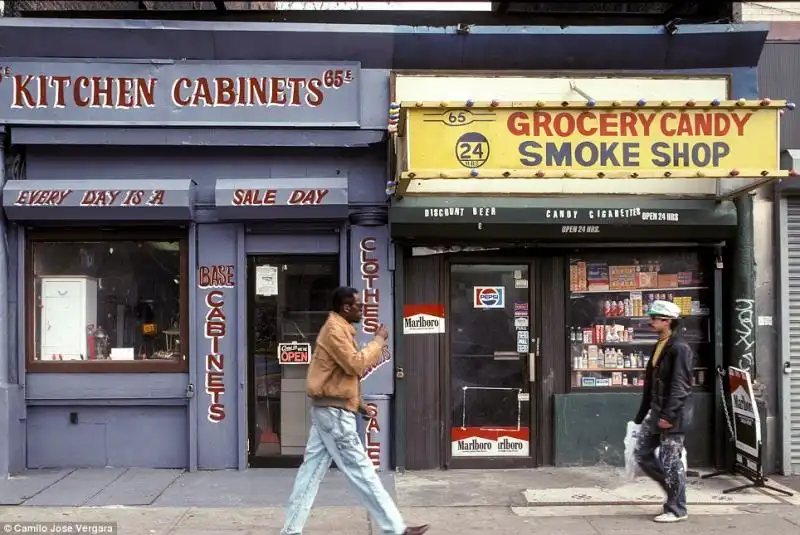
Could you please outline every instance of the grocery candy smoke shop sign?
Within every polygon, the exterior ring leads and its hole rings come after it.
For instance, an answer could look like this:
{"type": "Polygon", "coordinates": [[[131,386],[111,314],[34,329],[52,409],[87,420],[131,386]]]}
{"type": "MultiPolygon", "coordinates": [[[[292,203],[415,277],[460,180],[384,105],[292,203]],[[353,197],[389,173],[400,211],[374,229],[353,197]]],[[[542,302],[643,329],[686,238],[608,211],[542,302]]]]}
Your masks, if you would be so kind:
{"type": "Polygon", "coordinates": [[[674,171],[698,170],[698,176],[735,176],[756,170],[756,175],[778,169],[779,139],[779,104],[768,101],[715,102],[690,103],[678,106],[667,103],[542,103],[476,104],[460,107],[429,104],[403,104],[405,115],[400,134],[406,137],[405,169],[423,175],[432,170],[463,170],[474,176],[514,176],[513,170],[537,172],[534,176],[551,178],[569,177],[569,170],[602,178],[604,173],[625,171],[632,179],[638,176],[667,177],[674,171]]]}
{"type": "Polygon", "coordinates": [[[0,124],[127,125],[226,126],[288,126],[299,127],[358,126],[360,118],[359,92],[360,64],[355,62],[324,63],[240,62],[176,62],[168,60],[104,62],[9,60],[0,64],[0,124]]]}

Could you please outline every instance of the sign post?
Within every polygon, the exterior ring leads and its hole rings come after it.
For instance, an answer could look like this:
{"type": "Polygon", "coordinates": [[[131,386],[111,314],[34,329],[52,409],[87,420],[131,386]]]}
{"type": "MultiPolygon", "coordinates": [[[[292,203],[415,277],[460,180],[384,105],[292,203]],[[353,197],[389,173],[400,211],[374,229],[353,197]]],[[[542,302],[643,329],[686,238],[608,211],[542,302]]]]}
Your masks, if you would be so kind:
{"type": "MultiPolygon", "coordinates": [[[[734,367],[727,367],[728,390],[727,401],[724,395],[722,401],[731,441],[734,443],[735,456],[732,468],[711,473],[702,477],[706,479],[727,474],[742,475],[751,481],[747,484],[724,490],[723,494],[732,493],[751,488],[764,488],[788,496],[793,496],[791,492],[768,485],[768,478],[764,477],[761,458],[762,448],[761,426],[760,417],[755,399],[751,377],[748,371],[734,367]]],[[[724,372],[721,367],[718,371],[721,377],[724,372]]]]}

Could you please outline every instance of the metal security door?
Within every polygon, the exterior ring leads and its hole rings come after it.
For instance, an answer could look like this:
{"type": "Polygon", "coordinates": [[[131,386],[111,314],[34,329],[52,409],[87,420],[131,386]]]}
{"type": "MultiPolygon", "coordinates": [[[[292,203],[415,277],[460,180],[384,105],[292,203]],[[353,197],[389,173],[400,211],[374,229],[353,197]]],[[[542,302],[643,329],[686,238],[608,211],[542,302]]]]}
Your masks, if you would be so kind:
{"type": "Polygon", "coordinates": [[[780,244],[781,298],[781,359],[780,364],[782,395],[783,468],[784,474],[800,474],[800,198],[782,198],[779,206],[778,231],[780,244]]]}

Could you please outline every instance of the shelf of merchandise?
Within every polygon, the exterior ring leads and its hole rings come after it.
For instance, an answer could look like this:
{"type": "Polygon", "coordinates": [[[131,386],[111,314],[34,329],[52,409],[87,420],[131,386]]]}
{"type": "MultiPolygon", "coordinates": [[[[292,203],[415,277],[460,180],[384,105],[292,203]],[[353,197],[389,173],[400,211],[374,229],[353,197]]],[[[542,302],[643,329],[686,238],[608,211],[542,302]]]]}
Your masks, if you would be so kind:
{"type": "Polygon", "coordinates": [[[707,290],[710,288],[703,286],[686,286],[684,287],[660,288],[636,288],[632,289],[596,290],[570,291],[570,299],[582,298],[588,294],[594,295],[601,294],[638,293],[671,292],[684,290],[685,291],[698,291],[707,290]]]}

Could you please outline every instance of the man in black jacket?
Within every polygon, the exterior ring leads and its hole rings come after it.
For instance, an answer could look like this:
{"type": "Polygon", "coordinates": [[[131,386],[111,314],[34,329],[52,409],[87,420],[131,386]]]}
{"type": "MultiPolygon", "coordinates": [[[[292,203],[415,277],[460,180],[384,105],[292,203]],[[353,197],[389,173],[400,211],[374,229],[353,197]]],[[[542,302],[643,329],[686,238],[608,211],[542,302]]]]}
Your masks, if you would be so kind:
{"type": "Polygon", "coordinates": [[[688,519],[686,504],[686,472],[682,460],[685,433],[691,423],[692,411],[691,399],[693,378],[694,356],[691,348],[679,335],[680,308],[672,302],[660,300],[653,302],[648,312],[651,327],[660,335],[646,368],[642,403],[634,422],[641,425],[635,457],[643,472],[655,481],[665,490],[667,497],[663,510],[654,520],[663,523],[679,522],[688,519]],[[655,450],[660,447],[660,458],[655,455],[655,450]]]}

